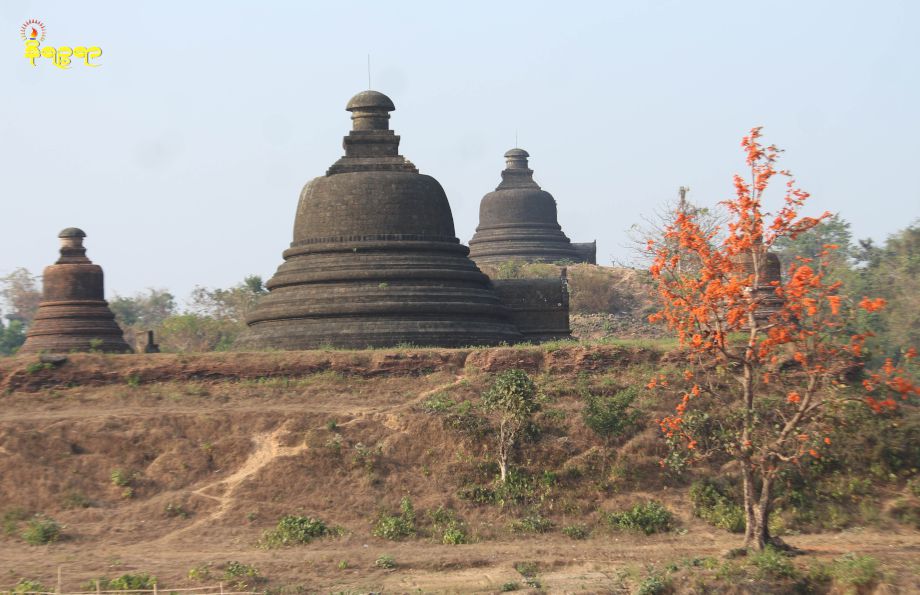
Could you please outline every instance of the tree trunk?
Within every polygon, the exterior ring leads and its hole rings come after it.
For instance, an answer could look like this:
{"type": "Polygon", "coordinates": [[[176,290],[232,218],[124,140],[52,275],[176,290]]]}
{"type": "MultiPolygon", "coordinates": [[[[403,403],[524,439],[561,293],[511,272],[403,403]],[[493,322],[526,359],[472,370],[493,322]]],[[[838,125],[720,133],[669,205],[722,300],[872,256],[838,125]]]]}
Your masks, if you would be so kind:
{"type": "Polygon", "coordinates": [[[743,506],[745,514],[745,540],[744,545],[745,549],[757,549],[756,544],[755,530],[756,526],[754,482],[753,472],[748,458],[744,457],[742,461],[743,497],[743,506]]]}
{"type": "Polygon", "coordinates": [[[771,543],[771,537],[769,531],[769,517],[771,510],[771,498],[772,478],[768,476],[763,478],[760,497],[756,504],[754,509],[755,523],[753,533],[754,540],[752,546],[759,551],[764,549],[767,545],[771,543]]]}
{"type": "Polygon", "coordinates": [[[762,551],[772,540],[769,530],[769,517],[771,510],[771,503],[772,477],[765,477],[761,486],[759,498],[755,498],[754,481],[754,473],[749,466],[744,473],[744,504],[746,523],[744,548],[749,550],[762,551]]]}
{"type": "Polygon", "coordinates": [[[508,440],[506,424],[503,421],[500,425],[499,439],[498,462],[500,470],[500,479],[503,484],[505,483],[507,475],[507,466],[510,449],[507,444],[508,440]]]}

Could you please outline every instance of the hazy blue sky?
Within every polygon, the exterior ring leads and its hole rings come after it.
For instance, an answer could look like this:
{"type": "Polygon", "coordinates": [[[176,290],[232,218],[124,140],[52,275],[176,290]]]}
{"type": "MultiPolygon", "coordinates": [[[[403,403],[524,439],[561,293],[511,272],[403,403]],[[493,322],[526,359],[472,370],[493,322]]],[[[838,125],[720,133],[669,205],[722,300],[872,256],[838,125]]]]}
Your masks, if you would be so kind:
{"type": "Polygon", "coordinates": [[[711,204],[732,195],[731,175],[743,166],[738,141],[752,125],[764,125],[767,139],[786,149],[785,163],[813,195],[809,211],[838,210],[859,236],[881,239],[920,216],[920,117],[920,2],[773,1],[491,2],[392,2],[2,2],[0,16],[0,275],[22,265],[37,273],[56,258],[58,230],[71,225],[87,230],[90,257],[105,267],[108,296],[164,286],[184,298],[194,285],[229,286],[251,273],[271,277],[289,243],[297,199],[304,182],[320,174],[342,154],[341,139],[351,124],[344,106],[351,95],[367,87],[366,56],[371,55],[374,88],[391,96],[397,107],[390,124],[402,137],[401,153],[443,184],[451,203],[458,236],[466,244],[476,228],[480,198],[498,184],[503,158],[518,133],[539,183],[556,197],[563,230],[575,241],[598,240],[598,261],[628,260],[627,228],[687,184],[696,203],[711,204]],[[101,45],[103,67],[59,70],[44,59],[33,69],[24,57],[19,25],[30,17],[42,20],[49,30],[45,45],[101,45]]]}

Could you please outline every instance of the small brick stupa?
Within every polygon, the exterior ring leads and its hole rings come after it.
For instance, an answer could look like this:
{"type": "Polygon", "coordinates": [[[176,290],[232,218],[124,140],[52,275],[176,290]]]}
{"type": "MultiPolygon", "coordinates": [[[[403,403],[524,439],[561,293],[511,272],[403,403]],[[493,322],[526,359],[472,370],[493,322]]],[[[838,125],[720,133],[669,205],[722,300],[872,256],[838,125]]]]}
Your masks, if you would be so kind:
{"type": "Polygon", "coordinates": [[[556,201],[551,194],[543,190],[533,179],[533,172],[528,166],[529,153],[519,148],[514,148],[505,153],[506,169],[501,173],[502,181],[494,191],[485,195],[481,201],[479,224],[473,237],[470,241],[470,257],[479,264],[497,264],[511,260],[527,262],[585,262],[596,265],[596,242],[578,244],[572,243],[562,230],[558,222],[556,201]]]}
{"type": "Polygon", "coordinates": [[[434,178],[419,173],[415,166],[398,153],[400,139],[389,127],[390,114],[396,108],[388,96],[370,89],[353,96],[345,109],[352,113],[353,129],[344,140],[345,155],[330,167],[324,175],[309,182],[301,193],[294,225],[293,240],[283,255],[284,260],[266,286],[269,290],[247,318],[249,329],[236,344],[239,349],[307,349],[328,346],[351,348],[384,347],[405,344],[446,347],[520,342],[524,338],[512,321],[510,308],[503,304],[488,279],[468,257],[469,250],[456,237],[451,210],[443,188],[434,178]]]}
{"type": "Polygon", "coordinates": [[[42,300],[19,353],[37,353],[41,352],[64,353],[75,351],[98,351],[114,353],[123,353],[133,351],[124,340],[122,331],[115,321],[113,314],[104,298],[103,269],[87,259],[83,241],[87,234],[76,228],[67,228],[58,235],[61,241],[60,257],[55,264],[44,268],[42,300]]]}
{"type": "MultiPolygon", "coordinates": [[[[757,288],[755,296],[759,303],[755,315],[759,323],[766,323],[774,313],[780,310],[783,305],[783,299],[776,294],[776,286],[773,284],[781,282],[781,264],[777,255],[760,247],[762,255],[757,283],[757,288]]],[[[754,256],[750,253],[746,252],[736,255],[732,259],[735,269],[739,275],[747,277],[754,275],[754,256]]]]}

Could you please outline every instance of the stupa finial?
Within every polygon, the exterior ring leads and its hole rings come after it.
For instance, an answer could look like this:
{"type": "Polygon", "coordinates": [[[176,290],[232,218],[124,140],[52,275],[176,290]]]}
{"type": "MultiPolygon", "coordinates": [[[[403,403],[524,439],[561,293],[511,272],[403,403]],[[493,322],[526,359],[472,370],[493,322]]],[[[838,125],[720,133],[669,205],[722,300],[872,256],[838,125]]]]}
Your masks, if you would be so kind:
{"type": "Polygon", "coordinates": [[[528,161],[529,153],[525,150],[518,148],[512,148],[503,155],[506,159],[506,169],[528,169],[528,161]]]}
{"type": "Polygon", "coordinates": [[[367,90],[359,93],[350,99],[345,109],[352,113],[353,131],[366,130],[389,130],[389,112],[396,110],[395,106],[390,98],[382,93],[372,90],[367,90]]]}
{"type": "Polygon", "coordinates": [[[86,236],[85,232],[79,228],[69,227],[61,231],[58,235],[60,242],[60,257],[56,264],[83,262],[87,263],[91,262],[86,256],[86,250],[83,244],[83,240],[86,236]]]}
{"type": "Polygon", "coordinates": [[[346,110],[352,113],[352,129],[343,140],[345,155],[327,170],[327,175],[365,171],[404,171],[419,173],[414,165],[399,154],[400,137],[389,128],[390,113],[396,109],[392,100],[382,93],[372,90],[365,90],[353,96],[346,105],[346,110]]]}

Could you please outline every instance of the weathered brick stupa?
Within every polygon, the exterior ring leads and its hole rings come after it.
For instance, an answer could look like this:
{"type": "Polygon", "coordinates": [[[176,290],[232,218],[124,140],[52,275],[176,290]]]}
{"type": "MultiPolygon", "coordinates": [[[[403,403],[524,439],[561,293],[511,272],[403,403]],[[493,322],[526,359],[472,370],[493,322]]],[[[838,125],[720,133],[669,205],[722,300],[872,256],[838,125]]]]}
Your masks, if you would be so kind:
{"type": "Polygon", "coordinates": [[[533,178],[533,171],[528,168],[528,153],[519,147],[505,152],[506,168],[502,173],[502,181],[494,191],[485,195],[481,202],[479,225],[470,243],[470,257],[479,264],[495,264],[511,260],[530,262],[556,262],[560,261],[596,263],[596,242],[573,244],[558,225],[556,202],[551,194],[542,190],[533,178]]]}
{"type": "MultiPolygon", "coordinates": [[[[763,255],[760,264],[758,286],[755,296],[759,301],[755,316],[759,323],[766,323],[773,314],[780,310],[783,304],[783,299],[776,294],[774,283],[779,283],[781,279],[781,265],[778,255],[759,247],[763,255]]],[[[746,277],[754,274],[754,256],[748,252],[733,256],[732,261],[738,274],[746,277]]]]}
{"type": "Polygon", "coordinates": [[[284,262],[267,284],[269,291],[247,319],[249,327],[236,346],[240,348],[308,349],[327,345],[348,348],[392,346],[404,343],[428,346],[457,346],[521,342],[522,336],[510,320],[510,309],[501,303],[489,280],[468,257],[469,250],[456,239],[452,215],[444,190],[434,178],[419,173],[415,166],[398,153],[399,137],[389,130],[390,112],[396,109],[388,96],[369,90],[355,95],[345,109],[352,113],[353,129],[344,140],[345,154],[321,176],[309,182],[301,193],[294,225],[293,241],[283,254],[284,262]]]}
{"type": "Polygon", "coordinates": [[[115,321],[113,314],[104,298],[103,269],[87,258],[82,239],[87,236],[81,229],[67,228],[58,234],[61,241],[60,257],[55,263],[44,269],[42,300],[19,353],[90,351],[121,353],[133,351],[124,340],[122,331],[115,321]]]}

